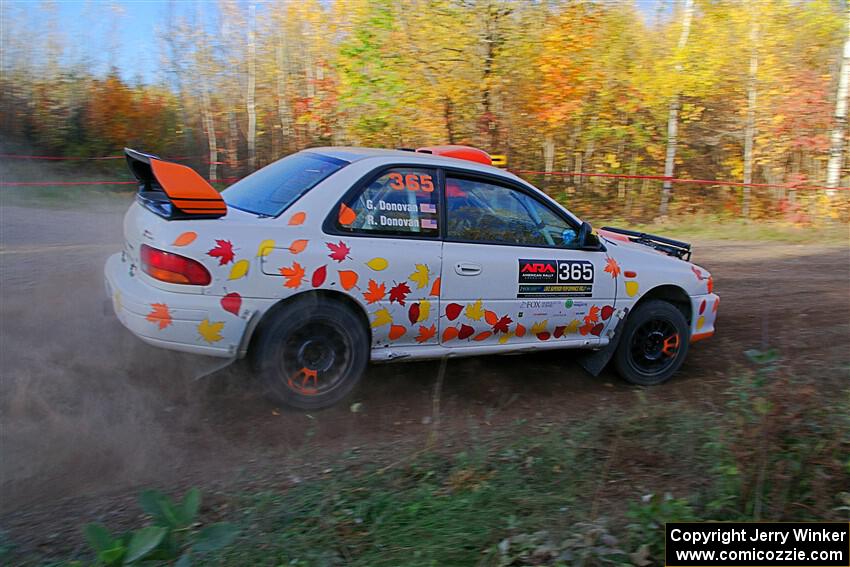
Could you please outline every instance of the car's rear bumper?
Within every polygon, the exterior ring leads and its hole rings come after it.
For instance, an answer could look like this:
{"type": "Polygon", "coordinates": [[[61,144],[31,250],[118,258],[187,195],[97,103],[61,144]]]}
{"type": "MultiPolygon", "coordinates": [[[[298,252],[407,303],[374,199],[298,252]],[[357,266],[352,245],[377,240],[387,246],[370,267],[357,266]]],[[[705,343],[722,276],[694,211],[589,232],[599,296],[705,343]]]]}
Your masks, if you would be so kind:
{"type": "Polygon", "coordinates": [[[105,280],[106,292],[112,303],[113,309],[120,322],[137,337],[154,346],[186,352],[222,357],[235,357],[245,353],[247,331],[255,320],[256,310],[249,309],[244,304],[238,316],[224,310],[221,305],[221,297],[192,293],[180,293],[162,290],[145,282],[146,275],[140,275],[120,253],[110,257],[105,264],[105,280]],[[203,323],[206,337],[199,332],[203,323]]]}
{"type": "Polygon", "coordinates": [[[693,314],[691,324],[691,330],[690,343],[709,338],[715,334],[715,325],[719,304],[719,297],[713,293],[691,297],[691,309],[693,314]]]}

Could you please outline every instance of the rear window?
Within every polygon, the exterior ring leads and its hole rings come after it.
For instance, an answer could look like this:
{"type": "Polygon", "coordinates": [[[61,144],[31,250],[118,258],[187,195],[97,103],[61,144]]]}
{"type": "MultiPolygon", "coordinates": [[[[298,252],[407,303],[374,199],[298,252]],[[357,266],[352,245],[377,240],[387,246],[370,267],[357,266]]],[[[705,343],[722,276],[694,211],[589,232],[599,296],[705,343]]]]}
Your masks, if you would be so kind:
{"type": "Polygon", "coordinates": [[[234,184],[222,192],[222,196],[227,204],[241,210],[264,216],[276,217],[308,191],[329,176],[348,164],[346,161],[314,153],[296,153],[275,162],[255,172],[234,184]]]}

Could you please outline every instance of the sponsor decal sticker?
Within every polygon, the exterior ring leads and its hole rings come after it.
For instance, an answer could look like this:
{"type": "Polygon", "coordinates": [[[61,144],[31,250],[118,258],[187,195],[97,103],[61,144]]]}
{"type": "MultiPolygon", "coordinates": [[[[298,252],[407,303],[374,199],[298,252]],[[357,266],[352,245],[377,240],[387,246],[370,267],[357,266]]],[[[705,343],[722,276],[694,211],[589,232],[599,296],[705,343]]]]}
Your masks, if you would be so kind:
{"type": "Polygon", "coordinates": [[[591,261],[583,260],[557,260],[535,259],[518,259],[518,288],[517,297],[522,298],[545,297],[591,297],[594,277],[594,267],[591,261]]]}

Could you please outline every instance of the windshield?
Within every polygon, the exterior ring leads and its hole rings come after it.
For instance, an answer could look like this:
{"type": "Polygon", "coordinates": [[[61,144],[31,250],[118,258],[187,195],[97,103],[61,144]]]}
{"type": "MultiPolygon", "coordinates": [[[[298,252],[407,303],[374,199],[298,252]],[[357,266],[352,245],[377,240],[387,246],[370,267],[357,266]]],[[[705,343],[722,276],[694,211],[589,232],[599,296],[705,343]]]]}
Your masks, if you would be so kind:
{"type": "Polygon", "coordinates": [[[283,158],[253,173],[234,184],[222,192],[222,196],[227,204],[241,210],[265,216],[276,217],[313,187],[349,163],[332,157],[313,153],[301,152],[283,158]]]}

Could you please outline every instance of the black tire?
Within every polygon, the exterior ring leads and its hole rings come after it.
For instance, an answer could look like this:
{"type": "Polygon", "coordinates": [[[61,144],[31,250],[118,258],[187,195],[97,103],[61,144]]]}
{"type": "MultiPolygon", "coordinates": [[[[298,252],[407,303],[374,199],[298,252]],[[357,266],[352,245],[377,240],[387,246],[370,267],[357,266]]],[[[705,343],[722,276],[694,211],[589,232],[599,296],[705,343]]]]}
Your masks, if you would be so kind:
{"type": "Polygon", "coordinates": [[[639,305],[627,318],[614,359],[616,368],[621,377],[630,383],[647,386],[660,384],[668,380],[681,366],[687,354],[690,336],[688,324],[682,312],[669,302],[658,300],[651,300],[639,305]]]}
{"type": "Polygon", "coordinates": [[[345,399],[360,381],[367,365],[370,351],[369,336],[360,317],[341,302],[315,295],[295,300],[279,309],[270,321],[258,330],[259,335],[253,345],[251,354],[253,371],[265,387],[267,395],[276,401],[294,409],[309,411],[330,407],[345,399]]]}

